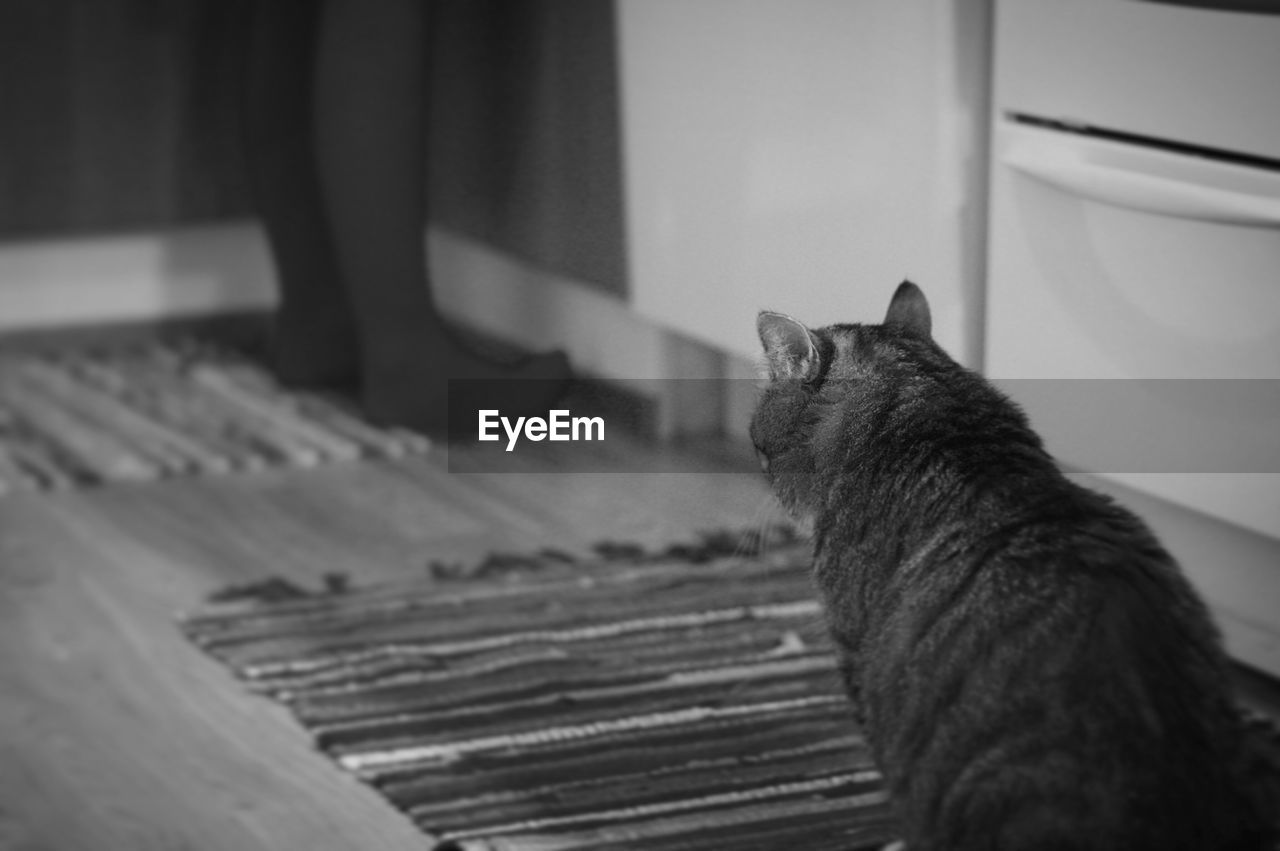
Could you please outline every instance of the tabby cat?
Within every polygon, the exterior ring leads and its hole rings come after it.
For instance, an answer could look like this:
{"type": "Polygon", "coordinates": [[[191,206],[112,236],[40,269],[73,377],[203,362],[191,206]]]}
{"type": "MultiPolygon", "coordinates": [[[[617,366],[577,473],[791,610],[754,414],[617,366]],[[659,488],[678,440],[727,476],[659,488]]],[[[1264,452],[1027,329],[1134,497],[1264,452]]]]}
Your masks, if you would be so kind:
{"type": "Polygon", "coordinates": [[[1226,659],[1208,612],[1169,554],[1134,514],[1063,476],[1019,408],[984,379],[957,364],[932,340],[929,305],[916,285],[904,281],[893,297],[883,324],[838,324],[813,330],[782,314],[763,312],[757,320],[770,377],[753,418],[750,434],[779,501],[814,530],[814,575],[855,711],[890,788],[908,851],[984,849],[1117,849],[1255,849],[1271,847],[1275,826],[1250,781],[1246,741],[1230,692],[1226,659]]]}

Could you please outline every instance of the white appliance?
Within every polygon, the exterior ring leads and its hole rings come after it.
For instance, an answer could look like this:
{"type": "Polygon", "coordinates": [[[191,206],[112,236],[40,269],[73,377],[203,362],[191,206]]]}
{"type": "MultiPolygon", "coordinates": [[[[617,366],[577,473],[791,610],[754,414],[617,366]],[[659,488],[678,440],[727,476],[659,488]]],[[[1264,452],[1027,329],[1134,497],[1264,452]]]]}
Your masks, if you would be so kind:
{"type": "MultiPolygon", "coordinates": [[[[996,12],[985,369],[991,377],[1027,379],[1280,379],[1280,15],[1134,0],[1002,0],[996,12]]],[[[1215,382],[1127,383],[1116,386],[1161,394],[1161,387],[1178,388],[1175,400],[1152,398],[1145,424],[1116,426],[1104,439],[1141,446],[1173,426],[1198,425],[1209,441],[1229,431],[1236,458],[1256,458],[1252,471],[1238,463],[1230,470],[1181,469],[1171,455],[1170,470],[1108,472],[1106,487],[1130,488],[1160,498],[1138,504],[1214,606],[1234,654],[1280,674],[1280,479],[1275,437],[1280,431],[1280,382],[1257,381],[1246,405],[1215,402],[1215,382]],[[1203,388],[1204,398],[1186,397],[1187,388],[1203,388]]],[[[1071,427],[1082,415],[1079,394],[1047,391],[1027,406],[1033,420],[1068,463],[1090,466],[1071,427]]],[[[1100,402],[1090,414],[1109,414],[1100,402]]]]}

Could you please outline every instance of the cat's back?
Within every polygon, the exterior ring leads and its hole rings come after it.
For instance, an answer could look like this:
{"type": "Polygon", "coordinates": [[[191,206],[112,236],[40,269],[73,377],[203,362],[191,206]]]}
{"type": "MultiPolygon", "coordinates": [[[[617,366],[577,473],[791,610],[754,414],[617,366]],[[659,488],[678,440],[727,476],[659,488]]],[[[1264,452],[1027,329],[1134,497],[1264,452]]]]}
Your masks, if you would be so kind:
{"type": "Polygon", "coordinates": [[[1033,507],[1010,499],[1004,524],[989,505],[982,521],[941,526],[905,558],[873,599],[879,607],[860,653],[871,737],[898,797],[921,832],[916,843],[928,848],[928,837],[947,837],[946,848],[1267,848],[1261,817],[1238,777],[1243,744],[1228,692],[1225,662],[1207,612],[1168,555],[1135,516],[1099,495],[1058,479],[1033,507]]]}

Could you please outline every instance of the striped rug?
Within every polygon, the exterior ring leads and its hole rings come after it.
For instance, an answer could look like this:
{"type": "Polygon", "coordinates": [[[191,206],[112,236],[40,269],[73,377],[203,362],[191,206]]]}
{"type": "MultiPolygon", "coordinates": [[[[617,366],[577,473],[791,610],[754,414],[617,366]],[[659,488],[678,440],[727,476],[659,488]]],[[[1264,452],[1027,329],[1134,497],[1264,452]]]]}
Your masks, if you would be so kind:
{"type": "MultiPolygon", "coordinates": [[[[189,638],[232,668],[252,689],[287,704],[325,754],[376,788],[438,842],[438,851],[550,851],[554,849],[665,849],[673,851],[798,848],[826,851],[880,848],[895,838],[882,781],[851,718],[808,574],[809,549],[785,530],[763,546],[759,538],[722,532],[656,553],[617,543],[599,546],[600,558],[584,563],[554,550],[522,556],[495,555],[475,569],[437,564],[422,579],[353,590],[332,576],[325,591],[307,592],[279,579],[231,590],[180,621],[189,638]]],[[[1280,771],[1280,743],[1273,720],[1247,711],[1248,722],[1275,750],[1280,771]]]]}
{"type": "Polygon", "coordinates": [[[283,390],[263,369],[246,359],[208,344],[191,340],[50,353],[0,353],[0,493],[132,480],[151,480],[180,475],[253,470],[282,465],[309,466],[358,458],[397,456],[424,451],[427,440],[412,433],[371,427],[330,399],[283,390]]]}
{"type": "Polygon", "coordinates": [[[251,687],[287,704],[333,760],[375,787],[447,849],[599,849],[874,848],[894,838],[885,797],[863,739],[855,733],[807,575],[805,548],[793,543],[753,557],[717,557],[724,548],[673,548],[674,555],[638,558],[616,547],[598,568],[571,565],[558,553],[542,554],[543,569],[511,570],[506,579],[417,581],[307,596],[280,582],[263,586],[272,603],[238,594],[182,618],[189,638],[231,666],[251,687]]]}

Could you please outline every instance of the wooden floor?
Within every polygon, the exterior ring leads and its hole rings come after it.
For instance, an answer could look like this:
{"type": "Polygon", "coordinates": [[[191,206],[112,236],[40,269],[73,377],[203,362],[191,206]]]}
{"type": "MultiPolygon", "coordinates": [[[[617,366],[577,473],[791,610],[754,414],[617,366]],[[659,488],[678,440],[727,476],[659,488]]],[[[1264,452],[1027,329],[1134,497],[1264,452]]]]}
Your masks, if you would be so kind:
{"type": "MultiPolygon", "coordinates": [[[[405,818],[317,752],[284,709],[243,689],[224,668],[183,640],[172,618],[220,587],[276,575],[319,588],[326,573],[347,573],[356,584],[424,573],[427,561],[471,562],[494,550],[517,551],[547,546],[583,550],[600,539],[628,540],[656,546],[706,530],[782,519],[757,475],[716,472],[747,467],[698,452],[700,473],[600,473],[610,468],[691,468],[673,451],[627,443],[623,457],[589,456],[577,449],[536,461],[512,461],[510,473],[451,474],[444,450],[406,461],[350,464],[0,498],[0,851],[92,851],[310,849],[422,849],[430,844],[405,818]]],[[[1274,682],[1247,678],[1244,690],[1256,706],[1280,707],[1274,682]]],[[[456,455],[454,469],[466,469],[466,458],[456,455]]]]}
{"type": "Polygon", "coordinates": [[[70,492],[0,497],[0,850],[97,851],[155,849],[421,849],[428,844],[408,820],[317,752],[283,709],[242,689],[224,668],[188,644],[174,626],[173,616],[222,586],[278,574],[314,588],[328,572],[347,573],[358,583],[423,572],[428,559],[475,560],[490,551],[553,546],[572,549],[605,537],[656,544],[709,528],[760,522],[775,509],[756,476],[711,473],[641,474],[576,473],[573,455],[508,474],[462,475],[448,472],[444,451],[418,459],[107,487],[70,492]]]}

